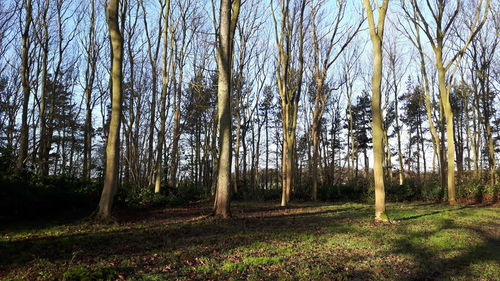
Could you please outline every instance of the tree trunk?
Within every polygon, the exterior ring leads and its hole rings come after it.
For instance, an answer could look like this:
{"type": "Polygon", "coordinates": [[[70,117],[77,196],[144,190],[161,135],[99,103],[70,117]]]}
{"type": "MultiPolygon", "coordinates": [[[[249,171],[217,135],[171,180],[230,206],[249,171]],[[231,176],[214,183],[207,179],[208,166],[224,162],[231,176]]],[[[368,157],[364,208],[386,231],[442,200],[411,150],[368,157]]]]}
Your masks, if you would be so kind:
{"type": "Polygon", "coordinates": [[[311,169],[312,183],[311,200],[315,201],[317,200],[318,180],[319,153],[319,145],[320,123],[322,116],[324,108],[324,103],[322,102],[323,80],[324,79],[318,78],[316,82],[315,99],[311,132],[312,142],[312,148],[313,152],[312,159],[312,165],[311,169]]]}
{"type": "Polygon", "coordinates": [[[29,56],[30,42],[29,36],[30,28],[32,20],[32,0],[27,0],[25,4],[26,4],[26,15],[24,28],[22,36],[21,73],[21,80],[23,92],[22,112],[21,121],[20,144],[19,154],[16,165],[18,169],[22,168],[25,166],[28,155],[28,142],[29,138],[28,115],[28,110],[30,94],[31,89],[29,80],[30,68],[29,56]]]}
{"type": "Polygon", "coordinates": [[[172,167],[171,165],[169,184],[170,186],[175,188],[177,185],[177,175],[179,163],[179,148],[180,132],[181,110],[181,93],[182,89],[181,85],[182,81],[182,73],[183,71],[181,66],[179,83],[176,86],[174,90],[175,91],[174,104],[174,123],[172,143],[172,156],[171,154],[172,162],[172,167]]]}
{"type": "MultiPolygon", "coordinates": [[[[47,17],[48,12],[49,8],[49,1],[45,0],[45,5],[43,9],[42,24],[43,32],[40,39],[40,43],[42,51],[42,65],[41,90],[40,105],[39,109],[40,113],[40,137],[39,160],[39,170],[41,176],[47,176],[49,167],[48,166],[49,149],[50,143],[48,144],[46,111],[47,99],[48,66],[49,44],[49,39],[47,17]]],[[[54,83],[58,83],[55,80],[54,83]]]]}
{"type": "Polygon", "coordinates": [[[436,54],[436,58],[438,71],[438,76],[440,95],[440,99],[443,109],[446,125],[447,149],[447,156],[448,166],[447,177],[448,197],[448,201],[450,205],[455,205],[456,201],[455,194],[456,194],[455,187],[455,150],[453,118],[453,113],[450,102],[449,95],[449,90],[446,84],[446,71],[442,63],[442,58],[441,51],[437,50],[436,54]]]}
{"type": "Polygon", "coordinates": [[[104,185],[99,204],[98,216],[105,218],[110,216],[114,196],[116,192],[118,181],[119,149],[120,140],[119,142],[122,104],[122,66],[123,38],[120,30],[118,21],[119,15],[119,0],[109,0],[107,7],[107,20],[110,37],[112,61],[111,68],[111,82],[112,106],[111,119],[109,129],[109,133],[106,146],[106,163],[105,170],[104,185]]]}
{"type": "Polygon", "coordinates": [[[95,42],[95,0],[91,0],[91,10],[89,35],[89,46],[87,46],[87,64],[85,74],[85,107],[86,111],[84,127],[84,144],[83,167],[83,179],[89,180],[91,175],[92,133],[93,130],[92,125],[92,101],[91,99],[95,76],[96,63],[97,57],[95,53],[97,48],[95,42]]]}
{"type": "MultiPolygon", "coordinates": [[[[155,168],[155,178],[154,193],[160,193],[161,189],[161,181],[163,174],[163,162],[162,164],[163,156],[163,152],[165,140],[166,114],[166,104],[167,94],[169,79],[168,69],[169,65],[167,61],[168,43],[168,32],[170,16],[170,0],[166,0],[166,5],[163,7],[165,16],[165,25],[163,31],[163,51],[162,58],[163,67],[162,76],[162,84],[160,106],[160,129],[158,133],[158,137],[157,156],[155,168]]],[[[170,61],[170,65],[173,65],[171,56],[170,61]]]]}
{"type": "Polygon", "coordinates": [[[217,186],[214,205],[214,214],[226,218],[231,217],[230,206],[231,165],[232,159],[231,155],[232,145],[232,139],[231,92],[232,66],[233,44],[234,32],[239,14],[241,2],[237,0],[233,2],[230,0],[221,0],[220,5],[220,17],[217,52],[218,80],[218,118],[217,118],[219,129],[219,155],[217,177],[217,186]]]}
{"type": "Polygon", "coordinates": [[[384,155],[383,140],[383,121],[381,105],[382,62],[382,47],[385,18],[388,6],[388,0],[384,0],[382,6],[378,8],[378,24],[376,28],[375,25],[373,11],[369,0],[364,0],[364,5],[367,12],[371,39],[373,48],[373,54],[374,58],[373,65],[372,88],[372,99],[371,103],[372,111],[373,149],[374,159],[373,170],[375,185],[375,219],[384,221],[388,220],[385,207],[385,193],[383,169],[383,159],[384,155]]]}

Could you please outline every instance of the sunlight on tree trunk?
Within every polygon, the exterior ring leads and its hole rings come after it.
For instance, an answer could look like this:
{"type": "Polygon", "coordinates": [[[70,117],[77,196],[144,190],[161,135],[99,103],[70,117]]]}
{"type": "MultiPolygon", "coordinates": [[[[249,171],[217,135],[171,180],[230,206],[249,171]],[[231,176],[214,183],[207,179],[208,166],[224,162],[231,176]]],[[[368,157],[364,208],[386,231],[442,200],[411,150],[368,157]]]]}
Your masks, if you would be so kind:
{"type": "Polygon", "coordinates": [[[232,123],[231,108],[231,91],[233,44],[234,33],[239,15],[240,5],[240,0],[236,0],[231,5],[231,0],[221,0],[220,5],[220,16],[218,40],[217,54],[218,76],[218,107],[219,141],[219,155],[217,177],[217,185],[214,206],[214,214],[226,218],[231,217],[230,206],[231,165],[232,136],[231,127],[232,123]]]}
{"type": "Polygon", "coordinates": [[[382,62],[382,49],[385,18],[388,7],[389,0],[384,0],[382,6],[378,7],[378,23],[375,27],[374,13],[369,0],[364,0],[364,5],[367,15],[370,33],[370,37],[372,42],[374,59],[373,64],[372,89],[372,109],[373,151],[374,160],[373,169],[375,185],[375,220],[384,221],[388,220],[385,207],[385,193],[383,167],[384,148],[383,147],[383,121],[381,105],[382,62]]]}
{"type": "Polygon", "coordinates": [[[102,218],[106,218],[110,217],[113,201],[118,185],[119,148],[120,140],[119,141],[120,131],[122,104],[122,64],[123,40],[119,25],[119,0],[110,0],[106,8],[106,12],[111,46],[111,83],[112,105],[111,119],[109,127],[109,133],[106,146],[106,162],[104,180],[104,185],[99,204],[98,216],[102,218]]]}
{"type": "MultiPolygon", "coordinates": [[[[162,6],[164,14],[164,24],[162,37],[163,41],[162,62],[163,66],[162,75],[162,83],[160,103],[160,129],[158,133],[157,158],[155,168],[155,180],[154,193],[160,193],[161,189],[161,185],[163,174],[163,151],[165,139],[166,122],[167,108],[166,104],[168,87],[169,81],[169,75],[168,71],[169,63],[167,62],[168,46],[168,34],[170,15],[170,0],[166,0],[165,4],[162,6]]],[[[170,64],[173,68],[173,60],[171,55],[170,60],[170,64]]],[[[171,43],[172,45],[173,38],[171,38],[171,43]]]]}

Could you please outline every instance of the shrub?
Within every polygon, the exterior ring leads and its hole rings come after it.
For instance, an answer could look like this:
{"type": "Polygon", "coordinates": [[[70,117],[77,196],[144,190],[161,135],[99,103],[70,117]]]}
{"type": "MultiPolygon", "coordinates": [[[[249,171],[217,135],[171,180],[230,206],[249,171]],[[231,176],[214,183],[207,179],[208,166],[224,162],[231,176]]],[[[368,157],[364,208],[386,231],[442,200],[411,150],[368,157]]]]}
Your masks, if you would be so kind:
{"type": "Polygon", "coordinates": [[[22,171],[14,171],[10,174],[0,172],[0,205],[0,212],[3,219],[11,220],[21,217],[40,217],[51,214],[58,213],[67,214],[81,209],[90,210],[97,205],[100,187],[98,183],[90,181],[86,181],[66,176],[58,176],[40,177],[28,171],[24,170],[22,171]]]}

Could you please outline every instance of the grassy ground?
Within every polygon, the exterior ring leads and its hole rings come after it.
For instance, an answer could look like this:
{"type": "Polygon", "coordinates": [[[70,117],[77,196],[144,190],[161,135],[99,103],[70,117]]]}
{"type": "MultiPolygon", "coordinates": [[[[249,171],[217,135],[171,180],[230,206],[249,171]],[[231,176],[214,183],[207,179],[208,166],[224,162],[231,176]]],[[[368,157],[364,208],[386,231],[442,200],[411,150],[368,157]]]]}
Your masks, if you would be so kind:
{"type": "Polygon", "coordinates": [[[210,210],[208,205],[199,205],[186,208],[153,209],[117,214],[118,223],[108,224],[81,221],[35,222],[4,226],[0,231],[0,279],[5,280],[238,280],[500,280],[500,208],[496,206],[482,206],[476,205],[453,207],[436,204],[388,204],[388,215],[397,222],[393,224],[374,224],[372,220],[373,206],[359,204],[294,204],[286,210],[268,203],[233,203],[233,219],[226,221],[208,217],[210,210]]]}

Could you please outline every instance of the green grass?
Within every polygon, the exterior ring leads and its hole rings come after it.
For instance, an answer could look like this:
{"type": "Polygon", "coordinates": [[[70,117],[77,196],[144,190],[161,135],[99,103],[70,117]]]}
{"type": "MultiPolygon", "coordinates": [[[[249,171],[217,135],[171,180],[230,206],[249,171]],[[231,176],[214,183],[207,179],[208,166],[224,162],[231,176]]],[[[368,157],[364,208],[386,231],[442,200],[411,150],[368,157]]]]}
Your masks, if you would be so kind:
{"type": "Polygon", "coordinates": [[[73,221],[27,222],[4,226],[0,231],[0,280],[7,280],[267,280],[500,280],[500,207],[472,205],[454,207],[438,204],[389,204],[387,210],[393,224],[378,224],[373,222],[373,207],[365,204],[347,204],[335,205],[316,203],[293,204],[290,208],[284,209],[270,203],[238,203],[233,204],[234,219],[222,220],[206,216],[210,213],[209,206],[198,205],[185,208],[152,209],[118,214],[116,224],[105,224],[88,221],[73,221]]]}

